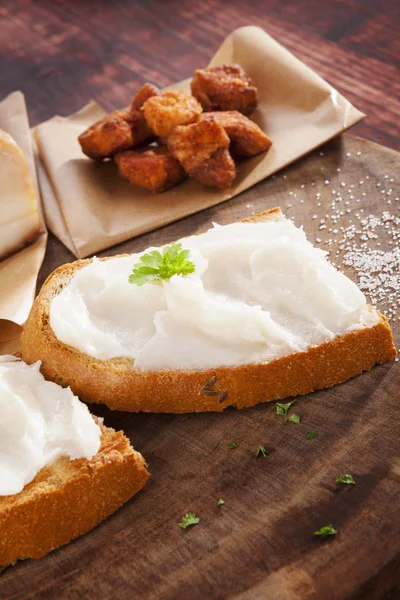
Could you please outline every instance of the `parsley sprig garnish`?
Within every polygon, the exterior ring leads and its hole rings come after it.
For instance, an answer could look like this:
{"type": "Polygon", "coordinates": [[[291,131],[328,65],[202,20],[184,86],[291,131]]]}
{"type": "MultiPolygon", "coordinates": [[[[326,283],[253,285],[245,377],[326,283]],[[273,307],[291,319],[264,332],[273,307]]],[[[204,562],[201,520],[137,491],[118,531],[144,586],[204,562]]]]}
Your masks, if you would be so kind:
{"type": "Polygon", "coordinates": [[[149,282],[167,281],[174,275],[187,275],[195,271],[195,264],[189,258],[190,254],[190,250],[182,250],[182,243],[178,243],[164,247],[161,252],[156,250],[141,256],[139,262],[134,265],[132,273],[129,277],[129,283],[141,286],[149,282]]]}
{"type": "Polygon", "coordinates": [[[318,435],[318,433],[315,429],[314,431],[309,432],[306,437],[308,438],[306,439],[312,440],[310,439],[315,439],[318,435]]]}
{"type": "Polygon", "coordinates": [[[356,483],[354,479],[351,474],[344,474],[337,478],[336,483],[340,483],[347,484],[356,485],[356,483]]]}
{"type": "Polygon", "coordinates": [[[186,513],[182,518],[181,522],[177,524],[182,528],[185,529],[190,526],[198,524],[200,522],[200,518],[195,515],[197,514],[193,513],[186,513]]]}
{"type": "Polygon", "coordinates": [[[325,526],[324,526],[319,529],[319,530],[314,532],[314,535],[322,537],[326,537],[332,535],[334,535],[338,532],[334,528],[332,524],[329,525],[325,526]]]}
{"type": "Polygon", "coordinates": [[[234,442],[230,442],[229,444],[228,442],[228,449],[235,449],[239,446],[234,442]]]}
{"type": "Polygon", "coordinates": [[[220,497],[217,503],[217,506],[221,506],[225,504],[225,501],[221,498],[220,497]]]}

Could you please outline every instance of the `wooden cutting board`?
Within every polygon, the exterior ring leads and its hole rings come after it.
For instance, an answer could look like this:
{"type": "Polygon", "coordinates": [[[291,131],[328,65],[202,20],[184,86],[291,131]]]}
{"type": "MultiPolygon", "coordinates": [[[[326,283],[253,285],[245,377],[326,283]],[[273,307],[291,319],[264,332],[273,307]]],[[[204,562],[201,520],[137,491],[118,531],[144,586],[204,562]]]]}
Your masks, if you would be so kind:
{"type": "MultiPolygon", "coordinates": [[[[400,363],[392,361],[344,384],[297,399],[295,409],[301,417],[300,424],[285,424],[271,403],[240,411],[229,409],[223,414],[166,415],[115,413],[101,407],[91,407],[111,426],[123,429],[148,462],[152,477],[144,490],[91,533],[37,561],[24,561],[5,571],[0,578],[0,598],[30,599],[216,599],[319,600],[400,598],[400,363]],[[195,512],[200,518],[200,524],[183,531],[177,524],[186,512],[195,512]],[[339,533],[325,540],[313,535],[318,528],[332,523],[339,533]],[[338,485],[335,478],[344,473],[352,473],[357,485],[338,485]],[[256,459],[254,453],[259,445],[265,446],[270,455],[256,459]],[[307,433],[318,430],[318,438],[307,440],[307,433]],[[229,451],[228,442],[236,442],[237,448],[229,451]],[[226,504],[217,507],[218,498],[223,498],[226,504]]],[[[369,213],[379,216],[385,211],[400,217],[399,154],[345,134],[274,177],[228,202],[111,249],[103,255],[139,250],[208,229],[212,221],[225,224],[278,205],[298,225],[303,225],[310,240],[331,251],[338,266],[342,258],[334,256],[343,227],[359,222],[369,213]],[[343,215],[337,224],[320,230],[321,220],[332,213],[331,204],[334,190],[343,197],[343,215]]],[[[57,266],[74,258],[55,238],[51,238],[40,281],[57,266]]],[[[400,336],[400,308],[392,324],[398,345],[400,336]]],[[[386,237],[380,235],[369,243],[384,250],[386,237]]],[[[345,272],[357,282],[356,271],[346,267],[345,272]]]]}

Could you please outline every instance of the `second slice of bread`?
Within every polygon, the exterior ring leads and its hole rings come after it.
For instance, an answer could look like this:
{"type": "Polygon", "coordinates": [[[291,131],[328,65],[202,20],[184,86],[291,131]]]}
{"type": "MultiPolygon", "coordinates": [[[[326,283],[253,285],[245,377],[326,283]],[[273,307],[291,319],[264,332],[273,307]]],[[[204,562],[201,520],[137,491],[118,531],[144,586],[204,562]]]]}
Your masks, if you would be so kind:
{"type": "Polygon", "coordinates": [[[101,425],[102,432],[100,449],[91,460],[83,459],[71,460],[67,457],[61,457],[51,465],[42,469],[31,483],[27,484],[20,493],[8,496],[0,496],[0,568],[14,563],[19,559],[41,557],[56,548],[89,531],[116,510],[144,486],[149,476],[143,457],[134,450],[123,433],[101,425]]]}
{"type": "MultiPolygon", "coordinates": [[[[49,314],[51,301],[71,279],[77,270],[87,265],[90,261],[82,260],[58,268],[47,280],[34,304],[22,335],[21,342],[23,359],[28,363],[42,360],[41,370],[45,377],[64,386],[70,386],[74,393],[87,402],[102,403],[115,410],[178,413],[209,411],[221,411],[228,406],[247,407],[260,403],[304,394],[340,383],[396,356],[391,330],[385,317],[380,314],[378,323],[372,327],[357,330],[305,351],[296,353],[265,363],[250,364],[233,367],[218,367],[201,371],[170,370],[160,371],[145,371],[132,368],[132,359],[122,358],[99,360],[82,353],[78,350],[59,341],[50,327],[49,314]]],[[[257,222],[276,218],[279,208],[252,217],[249,221],[257,222]]]]}

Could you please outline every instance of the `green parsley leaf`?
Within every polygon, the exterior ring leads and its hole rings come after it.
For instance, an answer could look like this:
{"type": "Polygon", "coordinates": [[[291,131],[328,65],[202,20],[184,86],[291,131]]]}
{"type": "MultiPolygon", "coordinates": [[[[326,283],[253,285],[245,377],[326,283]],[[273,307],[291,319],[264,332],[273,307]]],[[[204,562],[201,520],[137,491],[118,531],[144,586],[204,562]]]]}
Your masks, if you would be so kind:
{"type": "Polygon", "coordinates": [[[218,506],[221,506],[225,504],[224,500],[221,498],[220,498],[217,503],[218,506]]]}
{"type": "Polygon", "coordinates": [[[188,527],[199,523],[200,519],[200,518],[195,515],[195,513],[187,513],[182,518],[181,522],[177,524],[182,528],[185,529],[188,527]]]}
{"type": "Polygon", "coordinates": [[[263,457],[267,457],[269,453],[268,452],[263,446],[258,446],[258,447],[255,453],[256,458],[258,458],[261,454],[263,457]]]}
{"type": "Polygon", "coordinates": [[[322,537],[326,537],[331,535],[335,535],[338,531],[334,529],[332,524],[329,524],[331,525],[324,526],[319,529],[319,530],[314,532],[314,536],[315,535],[322,537]]]}
{"type": "Polygon", "coordinates": [[[300,423],[300,416],[297,414],[294,413],[287,417],[285,422],[290,422],[298,424],[300,423]]]}
{"type": "Polygon", "coordinates": [[[312,440],[310,439],[315,439],[318,435],[318,433],[315,429],[314,431],[309,432],[306,437],[308,438],[306,439],[312,440]]]}
{"type": "Polygon", "coordinates": [[[274,406],[276,406],[276,411],[277,415],[286,417],[289,410],[295,401],[294,399],[293,401],[286,403],[278,403],[274,406]]]}
{"type": "Polygon", "coordinates": [[[238,447],[238,446],[235,442],[231,442],[228,444],[228,448],[230,449],[234,449],[238,447]]]}
{"type": "Polygon", "coordinates": [[[356,483],[354,479],[351,474],[342,474],[336,481],[336,483],[339,483],[356,485],[356,483]]]}
{"type": "Polygon", "coordinates": [[[182,243],[177,243],[164,247],[162,251],[154,250],[148,254],[142,255],[138,263],[134,265],[132,273],[129,277],[129,283],[141,286],[149,282],[167,281],[174,275],[179,275],[183,276],[195,272],[195,264],[189,260],[190,252],[188,249],[182,250],[182,243]]]}

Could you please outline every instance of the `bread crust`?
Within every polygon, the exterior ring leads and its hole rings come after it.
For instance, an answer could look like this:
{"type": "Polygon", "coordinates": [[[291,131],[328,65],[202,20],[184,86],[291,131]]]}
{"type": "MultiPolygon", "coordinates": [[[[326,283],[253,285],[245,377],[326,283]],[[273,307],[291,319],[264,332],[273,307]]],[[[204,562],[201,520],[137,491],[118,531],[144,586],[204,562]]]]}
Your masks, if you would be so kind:
{"type": "Polygon", "coordinates": [[[131,447],[129,441],[124,434],[102,426],[101,446],[98,452],[91,460],[83,459],[70,460],[67,456],[60,458],[52,465],[42,469],[31,483],[27,484],[19,494],[0,497],[0,566],[5,566],[15,563],[18,559],[42,557],[52,550],[89,531],[116,510],[144,486],[149,476],[143,457],[131,447]]]}
{"type": "MultiPolygon", "coordinates": [[[[249,407],[256,404],[304,394],[340,383],[395,357],[397,353],[393,344],[392,333],[387,320],[382,314],[376,326],[355,331],[313,348],[265,363],[242,365],[235,367],[220,367],[199,371],[147,371],[132,369],[132,360],[121,358],[103,361],[91,357],[59,341],[50,327],[49,318],[50,304],[53,298],[70,280],[76,271],[90,263],[91,259],[61,266],[49,276],[34,304],[21,337],[22,358],[30,364],[38,360],[42,361],[41,371],[45,377],[63,386],[68,386],[83,400],[90,403],[103,403],[113,410],[177,413],[212,411],[221,412],[228,406],[249,407]]],[[[278,208],[246,220],[255,221],[271,219],[281,212],[278,208]]]]}

